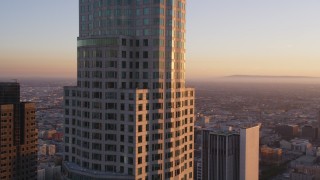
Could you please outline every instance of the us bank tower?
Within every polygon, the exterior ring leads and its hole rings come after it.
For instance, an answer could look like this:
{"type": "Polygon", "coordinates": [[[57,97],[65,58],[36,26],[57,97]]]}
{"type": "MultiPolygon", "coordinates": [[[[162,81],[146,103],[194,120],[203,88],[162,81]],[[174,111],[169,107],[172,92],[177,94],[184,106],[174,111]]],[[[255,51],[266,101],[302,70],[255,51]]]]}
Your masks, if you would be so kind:
{"type": "Polygon", "coordinates": [[[194,89],[185,87],[185,72],[186,0],[79,0],[79,36],[77,40],[77,86],[64,88],[65,103],[64,152],[63,173],[65,179],[84,180],[120,179],[127,180],[162,180],[166,179],[181,180],[193,179],[194,119],[194,89]]]}

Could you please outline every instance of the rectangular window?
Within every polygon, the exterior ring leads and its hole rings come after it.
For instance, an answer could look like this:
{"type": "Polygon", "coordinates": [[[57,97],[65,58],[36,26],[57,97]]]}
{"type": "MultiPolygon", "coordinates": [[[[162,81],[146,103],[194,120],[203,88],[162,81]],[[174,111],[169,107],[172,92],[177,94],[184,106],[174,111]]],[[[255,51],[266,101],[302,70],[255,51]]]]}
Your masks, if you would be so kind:
{"type": "Polygon", "coordinates": [[[143,51],[143,58],[148,58],[148,51],[143,51]]]}

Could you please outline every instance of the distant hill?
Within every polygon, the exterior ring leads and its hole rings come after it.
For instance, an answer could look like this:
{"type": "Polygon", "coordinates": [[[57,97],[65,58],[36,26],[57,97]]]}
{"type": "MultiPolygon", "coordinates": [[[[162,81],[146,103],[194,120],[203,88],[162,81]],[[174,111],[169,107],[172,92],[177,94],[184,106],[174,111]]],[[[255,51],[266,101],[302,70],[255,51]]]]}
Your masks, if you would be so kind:
{"type": "Polygon", "coordinates": [[[253,75],[232,75],[230,76],[225,76],[225,78],[245,78],[243,79],[249,78],[247,79],[252,78],[266,78],[271,79],[269,78],[282,79],[307,79],[305,78],[309,79],[313,79],[320,78],[320,77],[303,76],[269,76],[253,75]]]}

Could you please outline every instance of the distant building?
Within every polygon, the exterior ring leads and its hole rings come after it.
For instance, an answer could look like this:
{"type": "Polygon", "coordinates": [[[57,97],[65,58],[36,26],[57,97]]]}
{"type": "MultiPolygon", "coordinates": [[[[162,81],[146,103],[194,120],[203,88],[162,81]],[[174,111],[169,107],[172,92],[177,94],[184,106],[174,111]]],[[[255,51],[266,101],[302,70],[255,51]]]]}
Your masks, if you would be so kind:
{"type": "Polygon", "coordinates": [[[283,140],[280,141],[280,148],[285,150],[289,150],[297,152],[300,152],[306,154],[307,152],[312,150],[312,144],[308,141],[310,140],[304,139],[296,138],[289,141],[283,140]]]}
{"type": "Polygon", "coordinates": [[[37,136],[35,116],[35,104],[33,103],[20,102],[20,87],[19,83],[0,83],[0,129],[1,135],[0,142],[1,146],[0,163],[1,164],[0,179],[28,179],[32,180],[37,178],[37,136]]]}
{"type": "MultiPolygon", "coordinates": [[[[43,137],[44,139],[46,135],[46,131],[43,130],[38,132],[38,137],[42,139],[43,137]]],[[[38,125],[39,125],[39,124],[38,123],[38,125]]]]}
{"type": "Polygon", "coordinates": [[[40,155],[44,156],[48,155],[51,156],[55,155],[56,151],[56,145],[52,144],[48,145],[46,144],[42,144],[44,145],[40,146],[39,151],[40,155]]]}
{"type": "Polygon", "coordinates": [[[63,138],[63,133],[56,132],[58,133],[54,133],[52,136],[52,140],[59,142],[61,142],[63,138]]]}
{"type": "Polygon", "coordinates": [[[47,148],[47,153],[50,157],[51,156],[55,155],[56,151],[56,145],[52,144],[50,145],[48,145],[47,148]]]}
{"type": "Polygon", "coordinates": [[[197,173],[196,171],[197,175],[196,177],[197,179],[198,180],[202,180],[202,162],[197,162],[197,173]]]}
{"type": "Polygon", "coordinates": [[[202,165],[201,158],[196,158],[194,161],[194,180],[202,180],[202,165]]]}
{"type": "Polygon", "coordinates": [[[54,137],[52,136],[58,132],[55,130],[49,130],[45,132],[44,137],[46,139],[50,140],[54,137]]]}
{"type": "Polygon", "coordinates": [[[280,143],[280,148],[286,150],[291,150],[292,147],[290,142],[285,140],[281,140],[280,143]]]}
{"type": "Polygon", "coordinates": [[[262,163],[267,164],[280,164],[282,159],[282,149],[276,148],[271,148],[265,145],[260,148],[260,158],[262,163]]]}
{"type": "Polygon", "coordinates": [[[199,120],[199,125],[201,125],[201,127],[206,127],[206,123],[207,125],[210,121],[210,118],[206,116],[200,116],[198,120],[199,120]]]}
{"type": "Polygon", "coordinates": [[[312,148],[312,144],[308,141],[310,140],[302,139],[294,138],[296,139],[292,139],[291,142],[290,140],[292,149],[294,151],[305,153],[312,148]]]}
{"type": "Polygon", "coordinates": [[[318,148],[315,148],[315,155],[318,157],[320,157],[320,147],[316,147],[318,148]]]}
{"type": "Polygon", "coordinates": [[[318,111],[318,121],[316,126],[318,127],[318,139],[320,139],[320,111],[318,111]]]}
{"type": "Polygon", "coordinates": [[[296,167],[303,165],[304,166],[311,166],[315,164],[317,159],[316,157],[312,156],[302,156],[298,158],[293,161],[291,161],[291,167],[295,168],[296,167]]]}
{"type": "Polygon", "coordinates": [[[294,170],[291,174],[291,179],[298,180],[307,180],[311,179],[312,180],[316,180],[320,179],[320,167],[317,163],[317,158],[312,156],[302,156],[297,159],[293,161],[290,163],[290,167],[294,170]]]}
{"type": "Polygon", "coordinates": [[[47,154],[47,144],[44,144],[40,146],[39,149],[39,154],[43,156],[46,156],[47,154]]]}
{"type": "Polygon", "coordinates": [[[298,137],[299,133],[299,126],[297,125],[280,125],[278,126],[277,126],[275,130],[276,130],[277,133],[281,135],[283,139],[289,140],[293,138],[298,137]]]}
{"type": "Polygon", "coordinates": [[[315,179],[314,175],[311,175],[303,173],[293,172],[292,174],[291,172],[290,179],[291,180],[315,180],[315,179]]]}
{"type": "Polygon", "coordinates": [[[55,166],[54,163],[42,163],[39,165],[38,174],[38,180],[61,180],[62,178],[61,170],[61,166],[55,166]]]}
{"type": "Polygon", "coordinates": [[[203,131],[202,156],[202,180],[257,180],[259,175],[259,126],[252,126],[254,127],[242,128],[239,131],[223,129],[225,130],[219,129],[220,130],[207,129],[203,131]]]}
{"type": "Polygon", "coordinates": [[[301,138],[307,139],[311,141],[315,140],[316,138],[317,140],[318,134],[318,128],[316,127],[314,127],[310,125],[307,125],[301,128],[301,138]]]}

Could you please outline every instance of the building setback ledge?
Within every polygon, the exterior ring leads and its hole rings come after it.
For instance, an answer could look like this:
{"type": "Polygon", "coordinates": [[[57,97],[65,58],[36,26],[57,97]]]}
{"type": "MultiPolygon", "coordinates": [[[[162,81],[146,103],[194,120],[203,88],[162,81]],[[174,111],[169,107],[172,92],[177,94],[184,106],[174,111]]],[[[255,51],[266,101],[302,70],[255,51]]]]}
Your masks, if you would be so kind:
{"type": "Polygon", "coordinates": [[[133,180],[135,179],[133,175],[128,175],[117,173],[106,172],[96,171],[80,167],[79,165],[73,163],[67,162],[63,162],[63,168],[65,172],[65,176],[70,176],[71,174],[71,177],[66,177],[66,179],[74,179],[73,176],[78,176],[76,177],[82,176],[86,178],[97,180],[109,179],[120,180],[133,180]]]}

